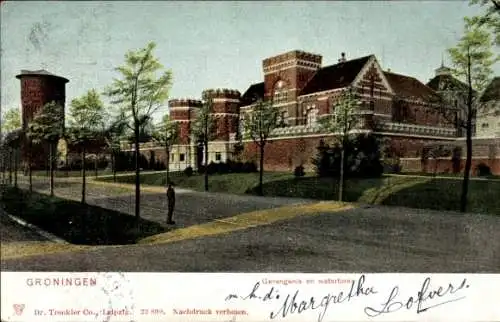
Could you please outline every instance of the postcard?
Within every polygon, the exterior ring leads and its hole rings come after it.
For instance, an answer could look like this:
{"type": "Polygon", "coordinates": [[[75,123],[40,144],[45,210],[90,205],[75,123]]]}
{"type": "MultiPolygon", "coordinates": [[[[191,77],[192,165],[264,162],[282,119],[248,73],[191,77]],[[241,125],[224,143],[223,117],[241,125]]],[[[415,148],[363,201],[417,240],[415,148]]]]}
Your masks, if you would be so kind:
{"type": "Polygon", "coordinates": [[[453,1],[1,1],[0,208],[1,322],[173,321],[500,321],[496,294],[500,284],[500,2],[496,0],[453,1]]]}

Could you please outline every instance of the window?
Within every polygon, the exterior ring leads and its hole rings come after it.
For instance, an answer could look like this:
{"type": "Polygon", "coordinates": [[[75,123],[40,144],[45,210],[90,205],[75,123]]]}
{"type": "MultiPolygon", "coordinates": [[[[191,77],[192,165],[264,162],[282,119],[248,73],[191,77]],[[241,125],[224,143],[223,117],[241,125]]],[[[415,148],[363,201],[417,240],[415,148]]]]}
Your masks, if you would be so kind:
{"type": "Polygon", "coordinates": [[[488,128],[489,126],[489,124],[487,123],[483,123],[482,126],[482,128],[488,128]]]}
{"type": "Polygon", "coordinates": [[[216,152],[215,157],[216,161],[221,161],[221,153],[220,152],[216,152]]]}
{"type": "Polygon", "coordinates": [[[279,127],[284,127],[288,125],[288,111],[286,110],[283,111],[282,110],[278,116],[277,125],[279,127]]]}
{"type": "Polygon", "coordinates": [[[317,116],[318,112],[314,105],[313,105],[307,110],[306,117],[306,125],[309,126],[315,126],[317,123],[317,116]]]}
{"type": "Polygon", "coordinates": [[[183,153],[181,153],[179,157],[179,161],[182,162],[186,161],[185,160],[185,154],[183,153]]]}
{"type": "Polygon", "coordinates": [[[288,98],[288,92],[285,86],[285,82],[283,80],[279,80],[275,85],[273,91],[273,102],[276,104],[284,103],[287,102],[288,98]]]}
{"type": "Polygon", "coordinates": [[[174,162],[175,160],[175,156],[172,152],[171,157],[171,162],[174,162]]]}

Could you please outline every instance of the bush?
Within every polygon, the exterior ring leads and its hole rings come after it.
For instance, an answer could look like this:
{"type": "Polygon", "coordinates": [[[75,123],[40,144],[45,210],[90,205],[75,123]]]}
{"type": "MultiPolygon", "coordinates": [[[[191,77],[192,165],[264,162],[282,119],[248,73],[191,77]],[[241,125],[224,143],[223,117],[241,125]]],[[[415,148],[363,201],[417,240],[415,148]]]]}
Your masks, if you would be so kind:
{"type": "Polygon", "coordinates": [[[191,177],[193,174],[193,168],[190,166],[185,169],[184,170],[184,175],[188,176],[186,177],[191,177]]]}
{"type": "Polygon", "coordinates": [[[481,163],[476,167],[477,175],[481,177],[487,176],[491,176],[492,175],[490,167],[483,163],[481,163]]]}
{"type": "Polygon", "coordinates": [[[383,171],[387,173],[399,173],[402,171],[402,167],[398,158],[386,158],[388,159],[384,159],[383,166],[383,171]]]}
{"type": "Polygon", "coordinates": [[[303,177],[305,174],[304,168],[301,164],[300,166],[297,166],[294,171],[294,176],[297,177],[303,177]]]}
{"type": "MultiPolygon", "coordinates": [[[[374,136],[368,135],[360,135],[345,146],[345,162],[344,173],[345,177],[380,177],[384,169],[380,161],[379,141],[374,136]]],[[[317,156],[312,161],[316,168],[316,172],[319,177],[338,177],[340,174],[341,154],[342,150],[339,146],[330,147],[322,141],[319,143],[317,156]]]]}
{"type": "MultiPolygon", "coordinates": [[[[217,163],[211,162],[209,163],[207,171],[209,175],[216,174],[239,173],[250,173],[257,172],[257,167],[255,163],[251,162],[245,162],[245,163],[228,160],[227,163],[221,162],[217,163]]],[[[198,169],[198,174],[204,174],[205,166],[201,165],[198,169]]]]}

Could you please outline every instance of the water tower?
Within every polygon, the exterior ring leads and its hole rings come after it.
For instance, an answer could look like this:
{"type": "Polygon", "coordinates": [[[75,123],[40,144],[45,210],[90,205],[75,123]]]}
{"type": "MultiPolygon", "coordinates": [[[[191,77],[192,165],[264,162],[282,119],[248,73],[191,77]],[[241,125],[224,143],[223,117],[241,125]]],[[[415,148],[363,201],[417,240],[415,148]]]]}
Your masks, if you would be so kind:
{"type": "MultiPolygon", "coordinates": [[[[41,111],[44,105],[53,101],[62,106],[64,114],[65,98],[65,87],[69,80],[63,77],[55,75],[45,70],[30,71],[26,70],[22,70],[20,74],[15,77],[21,80],[21,105],[22,129],[26,130],[29,124],[37,113],[41,111]]],[[[48,151],[37,151],[33,156],[33,168],[45,167],[46,163],[43,156],[48,151]]],[[[23,161],[27,161],[27,148],[25,142],[23,142],[22,153],[23,157],[23,161]]],[[[45,150],[47,147],[39,147],[45,150]]]]}

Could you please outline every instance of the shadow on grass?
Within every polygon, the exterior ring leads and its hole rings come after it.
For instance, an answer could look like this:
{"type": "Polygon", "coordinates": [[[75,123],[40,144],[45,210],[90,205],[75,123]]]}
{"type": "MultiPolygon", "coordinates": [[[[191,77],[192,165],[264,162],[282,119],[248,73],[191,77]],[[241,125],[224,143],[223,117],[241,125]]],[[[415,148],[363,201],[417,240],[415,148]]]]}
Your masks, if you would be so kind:
{"type": "MultiPolygon", "coordinates": [[[[333,178],[305,177],[300,178],[292,178],[267,182],[263,184],[264,196],[294,197],[299,198],[327,200],[338,200],[338,180],[333,178]]],[[[368,190],[372,189],[374,192],[382,193],[384,189],[390,189],[390,187],[384,188],[386,184],[386,178],[371,178],[369,179],[352,179],[346,180],[343,196],[343,201],[352,202],[361,201],[368,190]]],[[[258,184],[246,191],[247,194],[258,195],[258,184]]],[[[377,199],[376,194],[371,199],[377,199]]]]}
{"type": "MultiPolygon", "coordinates": [[[[394,192],[385,198],[381,203],[384,205],[394,205],[408,207],[438,210],[460,211],[460,198],[462,186],[462,181],[450,179],[432,179],[424,182],[420,182],[410,187],[407,187],[394,192]]],[[[488,181],[470,181],[469,185],[468,204],[468,212],[480,213],[487,214],[500,215],[500,182],[496,181],[488,181]]]]}
{"type": "Polygon", "coordinates": [[[88,245],[110,245],[133,244],[143,238],[156,234],[166,232],[166,228],[157,223],[142,219],[138,221],[133,216],[115,211],[64,199],[34,192],[30,193],[24,190],[12,188],[4,188],[0,200],[3,204],[6,211],[27,221],[73,244],[88,245]]]}

